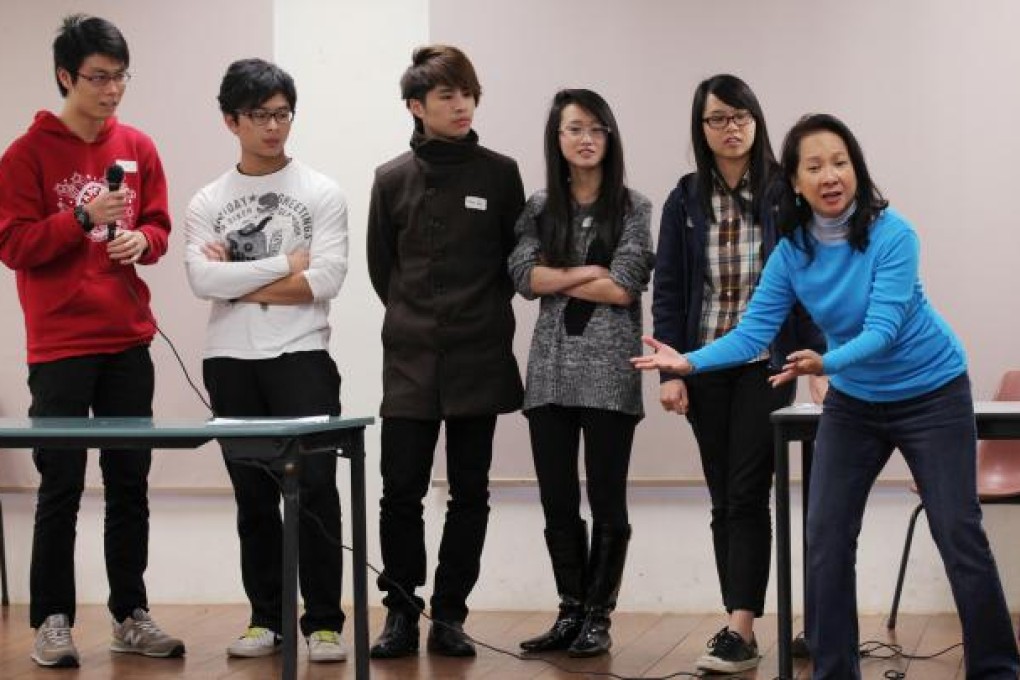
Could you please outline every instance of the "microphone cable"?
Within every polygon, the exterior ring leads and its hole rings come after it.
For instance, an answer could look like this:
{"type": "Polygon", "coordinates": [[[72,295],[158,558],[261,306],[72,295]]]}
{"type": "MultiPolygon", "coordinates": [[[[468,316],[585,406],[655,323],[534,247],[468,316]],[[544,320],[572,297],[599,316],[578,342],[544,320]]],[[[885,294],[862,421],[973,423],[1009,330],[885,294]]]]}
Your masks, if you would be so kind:
{"type": "MultiPolygon", "coordinates": [[[[189,386],[213,418],[217,415],[209,401],[195,383],[176,347],[169,337],[160,327],[150,309],[148,304],[143,303],[131,284],[123,270],[117,269],[115,274],[122,283],[138,306],[144,313],[148,322],[152,325],[157,334],[164,339],[171,350],[189,386]]],[[[115,267],[121,267],[120,263],[113,263],[115,267]]]]}
{"type": "MultiPolygon", "coordinates": [[[[466,631],[460,631],[466,639],[478,646],[493,652],[524,662],[540,663],[555,669],[562,673],[582,676],[611,678],[615,680],[671,680],[675,678],[701,678],[709,676],[722,679],[729,678],[745,680],[746,676],[735,674],[724,674],[680,671],[662,676],[648,676],[636,677],[623,675],[609,671],[583,670],[569,667],[547,657],[523,654],[501,648],[471,636],[466,631]]],[[[366,559],[364,566],[380,579],[395,589],[411,606],[417,614],[434,625],[450,628],[444,621],[434,619],[421,607],[409,593],[366,559]]],[[[328,543],[353,555],[353,549],[331,534],[320,517],[298,503],[300,513],[315,525],[322,536],[328,543]]],[[[234,459],[231,463],[260,469],[272,479],[282,495],[283,491],[282,483],[277,473],[265,461],[234,459]]],[[[340,454],[336,452],[335,457],[342,458],[340,454]]]]}

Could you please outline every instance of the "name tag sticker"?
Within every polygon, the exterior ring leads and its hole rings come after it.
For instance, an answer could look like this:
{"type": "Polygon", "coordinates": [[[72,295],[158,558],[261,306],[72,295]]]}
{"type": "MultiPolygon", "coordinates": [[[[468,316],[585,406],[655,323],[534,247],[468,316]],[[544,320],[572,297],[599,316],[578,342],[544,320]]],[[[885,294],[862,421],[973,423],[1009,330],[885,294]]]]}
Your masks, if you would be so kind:
{"type": "Polygon", "coordinates": [[[120,166],[124,171],[126,173],[137,173],[137,161],[133,160],[125,160],[119,159],[115,161],[115,164],[120,166]]]}
{"type": "Polygon", "coordinates": [[[465,196],[465,207],[468,209],[483,211],[487,210],[487,199],[481,197],[471,196],[465,196]]]}

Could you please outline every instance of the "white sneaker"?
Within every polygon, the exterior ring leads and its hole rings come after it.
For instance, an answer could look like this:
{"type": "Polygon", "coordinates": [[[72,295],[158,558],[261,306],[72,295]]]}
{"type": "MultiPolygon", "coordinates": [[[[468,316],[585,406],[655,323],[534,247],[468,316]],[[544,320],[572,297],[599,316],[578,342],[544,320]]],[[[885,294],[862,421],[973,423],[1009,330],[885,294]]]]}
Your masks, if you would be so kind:
{"type": "Polygon", "coordinates": [[[72,639],[68,616],[64,614],[53,614],[46,618],[42,625],[37,628],[33,651],[31,655],[32,660],[40,666],[62,668],[75,668],[79,666],[79,656],[72,639]]]}
{"type": "Polygon", "coordinates": [[[341,639],[339,632],[328,630],[320,630],[314,632],[306,638],[307,642],[310,662],[341,662],[346,660],[348,652],[346,646],[341,639]]]}
{"type": "Polygon", "coordinates": [[[271,629],[255,626],[249,626],[245,632],[236,640],[228,646],[227,653],[229,657],[250,658],[263,657],[273,655],[281,649],[282,637],[271,629]]]}

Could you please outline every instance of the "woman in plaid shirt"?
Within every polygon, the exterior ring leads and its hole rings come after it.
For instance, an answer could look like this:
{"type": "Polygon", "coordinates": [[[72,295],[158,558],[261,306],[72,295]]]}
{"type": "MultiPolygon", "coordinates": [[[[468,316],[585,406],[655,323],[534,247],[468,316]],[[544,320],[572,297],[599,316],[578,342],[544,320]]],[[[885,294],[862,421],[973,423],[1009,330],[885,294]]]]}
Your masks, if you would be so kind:
{"type": "MultiPolygon", "coordinates": [[[[653,307],[655,337],[682,351],[692,351],[727,334],[740,320],[778,237],[775,202],[782,176],[772,151],[762,110],[752,90],[740,78],[725,74],[706,79],[696,89],[692,106],[691,133],[697,170],[683,177],[667,199],[662,216],[654,278],[653,307]]],[[[697,662],[700,670],[735,673],[756,667],[760,659],[753,633],[753,620],[762,615],[771,557],[771,524],[769,504],[773,464],[769,413],[792,402],[796,390],[794,382],[772,390],[767,381],[789,351],[803,347],[820,347],[823,339],[808,316],[796,307],[773,344],[748,362],[711,374],[684,377],[661,373],[660,401],[666,411],[686,416],[695,434],[712,503],[711,524],[717,569],[728,622],[709,642],[707,652],[697,662]]]]}

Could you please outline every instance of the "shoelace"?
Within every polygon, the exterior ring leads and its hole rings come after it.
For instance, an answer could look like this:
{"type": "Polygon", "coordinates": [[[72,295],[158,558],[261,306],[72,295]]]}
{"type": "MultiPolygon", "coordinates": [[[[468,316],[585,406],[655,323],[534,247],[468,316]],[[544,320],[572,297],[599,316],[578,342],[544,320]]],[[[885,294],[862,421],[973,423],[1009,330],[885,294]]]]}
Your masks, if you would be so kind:
{"type": "Polygon", "coordinates": [[[47,642],[63,646],[71,644],[71,635],[70,628],[58,627],[46,627],[42,629],[43,635],[47,642]]]}
{"type": "Polygon", "coordinates": [[[712,638],[709,643],[709,647],[714,654],[727,653],[738,649],[743,640],[739,635],[727,629],[723,629],[712,638]]]}
{"type": "Polygon", "coordinates": [[[243,639],[256,639],[271,634],[271,632],[268,628],[251,626],[245,632],[241,637],[243,639]]]}
{"type": "Polygon", "coordinates": [[[140,619],[135,621],[136,625],[144,632],[156,637],[165,637],[166,635],[152,619],[140,619]]]}
{"type": "Polygon", "coordinates": [[[312,641],[327,643],[338,644],[340,643],[340,635],[334,631],[315,631],[311,636],[312,641]]]}

